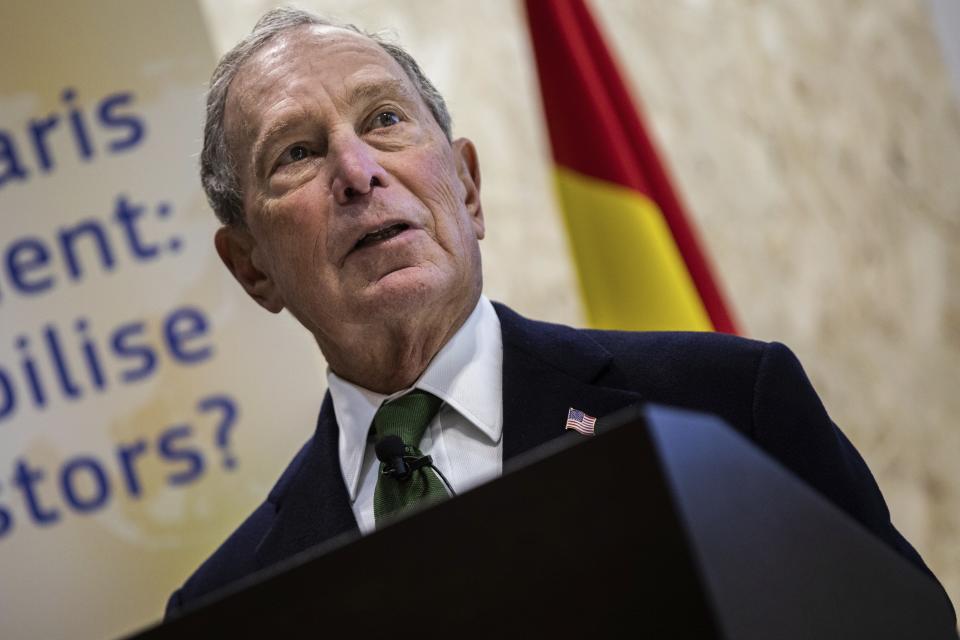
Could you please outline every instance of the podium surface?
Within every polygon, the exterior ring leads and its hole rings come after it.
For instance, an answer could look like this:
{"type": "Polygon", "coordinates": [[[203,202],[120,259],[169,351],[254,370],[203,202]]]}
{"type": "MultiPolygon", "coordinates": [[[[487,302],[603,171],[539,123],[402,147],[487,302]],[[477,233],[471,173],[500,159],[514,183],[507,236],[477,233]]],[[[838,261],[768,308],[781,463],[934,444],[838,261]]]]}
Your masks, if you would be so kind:
{"type": "Polygon", "coordinates": [[[952,617],[938,585],[716,418],[650,405],[628,409],[601,421],[599,435],[586,439],[573,432],[519,458],[496,480],[361,538],[332,541],[210,597],[206,603],[163,625],[143,632],[137,638],[171,638],[230,635],[247,637],[300,636],[343,632],[359,637],[376,634],[414,634],[427,637],[560,636],[636,636],[749,639],[758,638],[956,638],[952,617]]]}

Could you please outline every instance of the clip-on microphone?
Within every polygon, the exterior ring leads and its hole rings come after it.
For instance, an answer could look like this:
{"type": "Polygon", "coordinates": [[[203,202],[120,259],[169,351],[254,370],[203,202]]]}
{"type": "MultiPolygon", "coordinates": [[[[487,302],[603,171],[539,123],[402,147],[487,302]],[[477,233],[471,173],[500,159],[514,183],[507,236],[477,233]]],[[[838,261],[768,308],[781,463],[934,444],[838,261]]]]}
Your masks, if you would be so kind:
{"type": "Polygon", "coordinates": [[[375,444],[375,452],[378,460],[385,465],[384,473],[403,483],[408,480],[413,472],[423,467],[431,467],[444,484],[452,497],[457,495],[443,473],[433,464],[431,456],[424,456],[418,457],[405,454],[407,447],[399,436],[387,435],[375,444]]]}

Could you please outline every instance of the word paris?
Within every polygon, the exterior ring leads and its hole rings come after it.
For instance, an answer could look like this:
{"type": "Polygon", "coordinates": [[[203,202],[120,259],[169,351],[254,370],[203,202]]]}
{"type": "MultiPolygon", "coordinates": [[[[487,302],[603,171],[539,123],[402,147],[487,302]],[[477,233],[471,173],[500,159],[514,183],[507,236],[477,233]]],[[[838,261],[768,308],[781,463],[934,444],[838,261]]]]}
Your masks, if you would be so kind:
{"type": "Polygon", "coordinates": [[[25,182],[34,173],[46,174],[52,172],[58,163],[55,150],[66,154],[65,148],[72,148],[71,155],[90,162],[98,152],[117,153],[132,149],[144,139],[145,125],[141,118],[124,110],[134,101],[133,93],[121,92],[103,97],[88,115],[77,103],[76,90],[68,88],[61,93],[62,112],[54,112],[40,118],[33,118],[16,130],[0,129],[0,190],[10,183],[25,182]]]}

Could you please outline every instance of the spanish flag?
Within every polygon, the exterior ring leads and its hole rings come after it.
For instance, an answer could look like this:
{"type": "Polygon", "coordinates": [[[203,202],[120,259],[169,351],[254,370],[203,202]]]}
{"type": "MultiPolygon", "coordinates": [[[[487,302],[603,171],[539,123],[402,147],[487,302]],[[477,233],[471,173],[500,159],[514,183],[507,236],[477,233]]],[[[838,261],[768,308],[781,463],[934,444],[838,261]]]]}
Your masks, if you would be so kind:
{"type": "Polygon", "coordinates": [[[691,226],[600,33],[583,0],[524,0],[538,72],[545,116],[554,160],[556,182],[590,322],[597,328],[639,330],[713,330],[736,333],[735,325],[691,226]]]}

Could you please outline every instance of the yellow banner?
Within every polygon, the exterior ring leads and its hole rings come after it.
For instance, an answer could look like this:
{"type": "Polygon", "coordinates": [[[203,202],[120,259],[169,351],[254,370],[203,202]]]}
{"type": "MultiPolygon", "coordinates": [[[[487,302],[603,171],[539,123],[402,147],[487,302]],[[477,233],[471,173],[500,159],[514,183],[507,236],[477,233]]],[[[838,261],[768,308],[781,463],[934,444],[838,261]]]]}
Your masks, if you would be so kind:
{"type": "Polygon", "coordinates": [[[276,319],[249,302],[211,250],[215,220],[206,203],[197,178],[204,92],[215,59],[195,2],[29,2],[5,0],[0,6],[2,76],[0,80],[0,576],[0,638],[103,638],[127,632],[160,618],[165,599],[265,495],[287,461],[312,432],[323,389],[318,350],[292,318],[276,319]]]}

